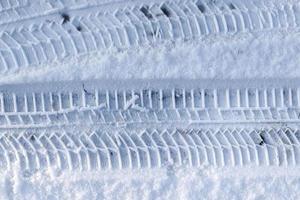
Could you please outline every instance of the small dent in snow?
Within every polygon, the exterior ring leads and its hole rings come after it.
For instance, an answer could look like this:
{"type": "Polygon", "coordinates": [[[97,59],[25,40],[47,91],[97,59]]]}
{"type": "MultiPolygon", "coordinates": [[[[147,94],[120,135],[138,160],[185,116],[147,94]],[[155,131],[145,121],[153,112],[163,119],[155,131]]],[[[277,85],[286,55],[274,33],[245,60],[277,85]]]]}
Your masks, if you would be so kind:
{"type": "Polygon", "coordinates": [[[287,95],[286,90],[283,90],[283,96],[286,96],[287,95]]]}
{"type": "Polygon", "coordinates": [[[206,9],[204,5],[202,4],[197,4],[197,6],[198,8],[201,13],[205,13],[206,9]]]}
{"type": "Polygon", "coordinates": [[[70,16],[66,13],[62,13],[61,16],[63,19],[62,24],[64,24],[70,21],[70,16]]]}
{"type": "Polygon", "coordinates": [[[210,93],[206,91],[205,90],[204,95],[205,97],[210,98],[214,98],[214,94],[212,93],[210,93]]]}
{"type": "Polygon", "coordinates": [[[163,6],[162,5],[161,10],[165,16],[170,17],[171,15],[171,14],[167,7],[163,6]]]}
{"type": "Polygon", "coordinates": [[[233,3],[229,3],[229,8],[232,10],[236,9],[235,5],[233,3]]]}
{"type": "Polygon", "coordinates": [[[140,10],[149,20],[153,19],[153,17],[151,13],[149,11],[149,7],[147,6],[143,6],[140,10]]]}
{"type": "Polygon", "coordinates": [[[85,89],[85,85],[83,83],[82,86],[83,90],[86,95],[92,95],[92,93],[86,90],[88,89],[85,89]]]}
{"type": "Polygon", "coordinates": [[[248,91],[248,95],[251,97],[252,97],[256,94],[252,91],[248,91]]]}
{"type": "Polygon", "coordinates": [[[77,31],[81,32],[82,31],[82,27],[79,25],[80,26],[76,26],[77,31]]]}
{"type": "Polygon", "coordinates": [[[264,140],[262,140],[259,144],[261,147],[264,143],[264,140]]]}
{"type": "Polygon", "coordinates": [[[114,152],[110,151],[109,151],[111,156],[115,155],[114,154],[114,152]]]}
{"type": "Polygon", "coordinates": [[[31,135],[30,138],[31,141],[35,141],[35,136],[33,135],[31,135]]]}
{"type": "Polygon", "coordinates": [[[259,144],[261,147],[264,143],[265,145],[265,139],[263,135],[261,135],[265,132],[261,132],[259,135],[261,140],[259,143],[259,144]]]}

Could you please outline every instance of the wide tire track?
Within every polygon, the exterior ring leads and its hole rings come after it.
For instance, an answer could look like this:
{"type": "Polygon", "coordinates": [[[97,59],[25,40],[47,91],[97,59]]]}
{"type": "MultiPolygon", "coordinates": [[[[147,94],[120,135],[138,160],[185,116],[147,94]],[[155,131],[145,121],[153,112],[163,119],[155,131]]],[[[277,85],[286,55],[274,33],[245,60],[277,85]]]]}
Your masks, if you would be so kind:
{"type": "Polygon", "coordinates": [[[30,131],[16,131],[2,132],[0,136],[0,165],[2,169],[11,169],[12,165],[18,165],[22,171],[29,173],[47,168],[51,168],[57,170],[78,170],[83,171],[92,170],[134,168],[149,168],[173,165],[184,165],[196,167],[209,165],[218,167],[231,166],[286,166],[291,167],[300,165],[300,131],[288,128],[268,129],[213,129],[157,130],[131,131],[121,130],[117,132],[110,133],[102,131],[101,128],[91,131],[64,131],[63,129],[55,131],[51,131],[47,130],[37,133],[30,131]]]}
{"type": "Polygon", "coordinates": [[[195,81],[184,81],[175,85],[167,81],[162,81],[161,86],[153,81],[144,84],[140,81],[135,83],[131,82],[116,83],[114,87],[106,88],[111,84],[92,81],[86,84],[78,82],[67,82],[48,84],[4,86],[0,90],[0,128],[46,127],[76,125],[110,125],[126,127],[140,124],[152,126],[161,126],[173,124],[182,125],[199,124],[231,124],[242,123],[246,124],[261,123],[300,123],[300,89],[296,85],[282,84],[272,85],[276,80],[271,81],[265,86],[257,80],[255,85],[247,84],[236,86],[228,80],[224,86],[224,80],[212,87],[207,84],[195,81]],[[115,89],[122,85],[123,83],[123,88],[115,89]]]}
{"type": "Polygon", "coordinates": [[[238,33],[249,33],[272,30],[287,30],[298,29],[300,24],[300,3],[287,3],[283,5],[266,5],[262,2],[258,4],[250,3],[241,4],[220,2],[215,4],[189,0],[187,1],[169,1],[131,2],[99,3],[83,4],[73,8],[70,4],[70,9],[55,9],[47,14],[17,20],[0,24],[0,73],[10,73],[24,68],[61,61],[68,57],[75,57],[97,51],[106,51],[111,48],[124,49],[157,43],[180,40],[197,40],[204,37],[215,35],[232,35],[238,33]]]}

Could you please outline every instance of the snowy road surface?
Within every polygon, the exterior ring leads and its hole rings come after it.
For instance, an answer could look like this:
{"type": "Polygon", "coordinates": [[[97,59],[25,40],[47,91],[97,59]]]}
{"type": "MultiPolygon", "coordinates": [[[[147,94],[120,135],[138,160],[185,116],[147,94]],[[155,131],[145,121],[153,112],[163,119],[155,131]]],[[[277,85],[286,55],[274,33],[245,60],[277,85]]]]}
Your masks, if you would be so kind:
{"type": "Polygon", "coordinates": [[[300,1],[293,0],[92,0],[0,0],[0,175],[0,199],[226,199],[299,199],[300,177],[300,30],[300,1]]]}

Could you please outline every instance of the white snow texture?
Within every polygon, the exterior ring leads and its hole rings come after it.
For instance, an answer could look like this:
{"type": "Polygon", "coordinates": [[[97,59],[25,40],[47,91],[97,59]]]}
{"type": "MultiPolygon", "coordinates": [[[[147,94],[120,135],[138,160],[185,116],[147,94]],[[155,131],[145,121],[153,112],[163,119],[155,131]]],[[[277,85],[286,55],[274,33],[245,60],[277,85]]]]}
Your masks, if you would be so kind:
{"type": "Polygon", "coordinates": [[[185,199],[300,199],[300,89],[299,85],[300,71],[300,2],[295,0],[81,0],[0,0],[0,199],[45,199],[49,200],[68,199],[185,199]]]}

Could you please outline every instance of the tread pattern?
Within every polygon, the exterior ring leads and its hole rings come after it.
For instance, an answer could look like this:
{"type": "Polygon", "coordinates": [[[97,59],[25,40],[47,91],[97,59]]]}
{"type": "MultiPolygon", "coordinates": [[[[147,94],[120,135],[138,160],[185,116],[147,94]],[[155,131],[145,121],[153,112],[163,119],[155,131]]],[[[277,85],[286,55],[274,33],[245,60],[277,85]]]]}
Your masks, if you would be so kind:
{"type": "Polygon", "coordinates": [[[120,131],[114,134],[100,131],[82,132],[73,131],[69,132],[63,130],[55,131],[44,131],[36,134],[29,131],[3,132],[0,136],[0,167],[4,169],[9,169],[13,163],[19,164],[21,169],[27,172],[48,168],[53,168],[59,170],[88,170],[111,169],[134,168],[149,168],[165,166],[172,164],[177,165],[200,166],[206,165],[217,166],[238,166],[255,165],[260,166],[264,165],[269,166],[295,166],[300,164],[300,131],[287,128],[281,128],[277,129],[221,129],[215,130],[209,129],[187,130],[146,130],[139,132],[134,132],[120,131]]]}
{"type": "Polygon", "coordinates": [[[56,9],[60,9],[68,7],[80,6],[84,4],[88,4],[88,1],[84,0],[81,0],[81,2],[72,0],[67,1],[61,0],[37,1],[39,0],[1,0],[0,5],[0,25],[5,24],[21,21],[25,19],[31,18],[35,18],[40,17],[48,14],[42,14],[44,13],[48,13],[55,10],[56,9]]]}
{"type": "MultiPolygon", "coordinates": [[[[6,13],[6,17],[7,16],[11,15],[11,11],[15,11],[19,9],[23,8],[29,5],[29,4],[28,0],[2,0],[0,3],[0,13],[2,14],[6,13]]],[[[1,18],[0,22],[1,21],[6,19],[5,18],[1,18]]]]}
{"type": "Polygon", "coordinates": [[[57,13],[58,11],[63,12],[64,9],[73,10],[86,9],[90,8],[94,6],[98,6],[123,2],[125,0],[49,0],[45,1],[35,0],[2,0],[0,3],[0,25],[12,23],[17,23],[20,21],[36,19],[40,17],[46,16],[53,13],[57,13]]]}
{"type": "MultiPolygon", "coordinates": [[[[135,46],[144,45],[150,45],[159,42],[182,40],[190,40],[212,35],[231,35],[236,33],[262,31],[267,30],[300,28],[300,3],[288,3],[284,5],[266,5],[262,2],[258,4],[251,3],[237,4],[221,2],[216,4],[190,0],[185,1],[151,1],[147,3],[137,2],[126,3],[118,2],[113,7],[99,2],[89,4],[85,3],[77,7],[70,6],[70,11],[62,15],[61,11],[55,10],[45,15],[0,24],[0,73],[10,73],[28,67],[37,66],[58,61],[68,57],[75,57],[97,51],[103,51],[112,48],[124,49],[135,46]]],[[[3,10],[0,14],[6,13],[3,10]]]]}
{"type": "MultiPolygon", "coordinates": [[[[257,123],[262,122],[300,122],[300,92],[299,88],[284,87],[255,88],[224,88],[219,89],[191,88],[179,87],[171,89],[160,89],[154,88],[118,90],[110,89],[102,89],[98,87],[93,89],[79,88],[75,88],[60,90],[43,88],[43,92],[33,90],[29,92],[9,90],[0,92],[0,128],[44,127],[47,126],[78,124],[114,124],[151,123],[161,124],[166,123],[183,123],[187,124],[192,123],[249,123],[253,122],[257,123]]],[[[28,87],[25,91],[31,90],[28,87]]]]}

